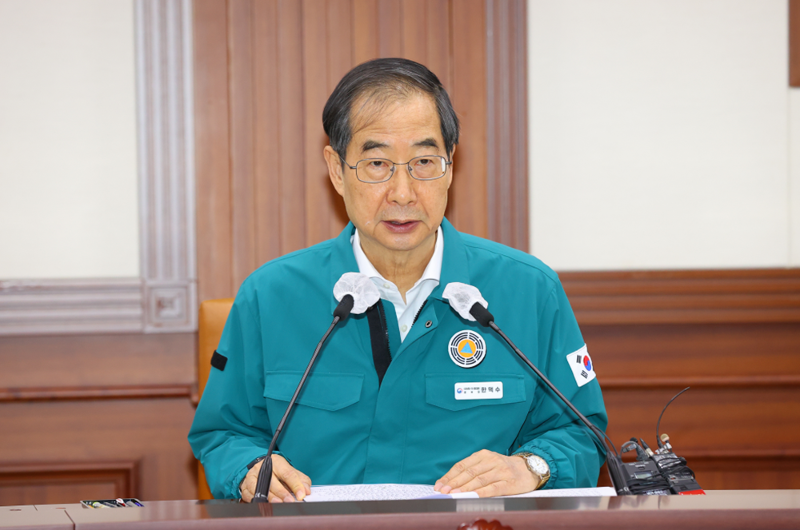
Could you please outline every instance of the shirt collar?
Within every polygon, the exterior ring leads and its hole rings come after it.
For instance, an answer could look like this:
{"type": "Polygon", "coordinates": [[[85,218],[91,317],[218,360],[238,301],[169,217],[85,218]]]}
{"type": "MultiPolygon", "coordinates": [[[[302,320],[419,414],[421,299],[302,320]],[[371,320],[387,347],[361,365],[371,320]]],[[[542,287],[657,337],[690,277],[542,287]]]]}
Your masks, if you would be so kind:
{"type": "MultiPolygon", "coordinates": [[[[440,281],[444,252],[443,231],[441,225],[437,230],[434,252],[421,277],[415,284],[415,286],[426,280],[440,281]]],[[[351,239],[354,256],[360,272],[366,275],[370,278],[378,278],[383,281],[386,281],[369,260],[362,249],[358,230],[356,229],[351,239]]]]}

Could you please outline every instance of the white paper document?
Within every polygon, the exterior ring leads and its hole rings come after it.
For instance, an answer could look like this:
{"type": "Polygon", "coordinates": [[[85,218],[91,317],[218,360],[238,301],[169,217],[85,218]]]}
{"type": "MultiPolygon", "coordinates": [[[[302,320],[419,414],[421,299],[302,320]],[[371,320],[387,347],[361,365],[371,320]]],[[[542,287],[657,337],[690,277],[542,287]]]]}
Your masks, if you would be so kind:
{"type": "MultiPolygon", "coordinates": [[[[399,484],[364,484],[362,485],[346,485],[312,486],[310,495],[305,497],[305,502],[361,501],[423,499],[427,498],[450,498],[454,499],[479,498],[475,492],[460,493],[444,495],[434,491],[433,486],[429,485],[399,484]]],[[[600,488],[586,488],[541,490],[512,496],[508,498],[525,497],[589,497],[616,496],[615,489],[608,487],[600,488]]]]}
{"type": "Polygon", "coordinates": [[[595,488],[579,488],[538,490],[522,494],[506,496],[502,498],[547,497],[606,497],[617,496],[615,489],[612,487],[597,487],[595,488]]]}
{"type": "Polygon", "coordinates": [[[444,495],[434,491],[433,485],[397,484],[364,484],[362,485],[346,485],[312,486],[310,495],[305,497],[305,502],[357,501],[390,500],[405,500],[427,498],[478,498],[477,494],[473,492],[444,495]]]}

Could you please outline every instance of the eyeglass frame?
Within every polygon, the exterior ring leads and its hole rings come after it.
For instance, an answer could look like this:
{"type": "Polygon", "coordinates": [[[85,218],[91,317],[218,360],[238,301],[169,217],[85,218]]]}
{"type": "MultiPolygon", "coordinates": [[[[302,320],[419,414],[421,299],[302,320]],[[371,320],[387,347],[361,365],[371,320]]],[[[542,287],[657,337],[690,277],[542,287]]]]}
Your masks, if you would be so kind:
{"type": "Polygon", "coordinates": [[[340,161],[355,172],[357,180],[360,182],[371,184],[378,184],[388,182],[393,176],[398,165],[406,165],[409,175],[414,179],[422,182],[426,182],[440,179],[446,175],[448,166],[452,165],[452,161],[441,155],[422,155],[415,157],[404,163],[398,163],[386,158],[379,158],[381,157],[362,159],[357,161],[356,165],[352,166],[339,154],[340,161]],[[379,181],[366,181],[359,178],[357,170],[357,166],[362,162],[371,160],[380,160],[392,163],[392,169],[390,175],[386,179],[379,181]],[[414,176],[410,163],[415,160],[421,158],[429,158],[432,157],[437,157],[443,159],[445,163],[445,169],[439,177],[427,179],[422,179],[414,176]]]}

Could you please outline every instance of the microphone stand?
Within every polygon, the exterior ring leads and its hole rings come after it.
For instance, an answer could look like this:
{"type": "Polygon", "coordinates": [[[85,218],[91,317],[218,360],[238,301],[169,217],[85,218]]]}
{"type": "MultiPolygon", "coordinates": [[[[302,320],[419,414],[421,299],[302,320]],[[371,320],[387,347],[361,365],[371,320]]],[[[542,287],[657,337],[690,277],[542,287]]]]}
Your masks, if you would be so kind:
{"type": "Polygon", "coordinates": [[[334,317],[332,322],[315,349],[313,354],[289,403],[286,410],[273,435],[266,455],[260,468],[254,496],[252,502],[260,503],[268,502],[268,494],[271,482],[273,465],[271,457],[275,448],[278,437],[301,391],[315,361],[323,345],[337,324],[349,315],[354,305],[354,299],[352,295],[347,294],[342,299],[334,311],[334,317]]]}
{"type": "Polygon", "coordinates": [[[607,435],[597,427],[576,408],[555,386],[526,356],[495,323],[492,314],[477,301],[471,308],[469,312],[481,325],[492,328],[508,344],[517,355],[547,386],[553,392],[565,403],[599,440],[607,454],[607,467],[612,484],[619,495],[631,495],[630,490],[621,470],[622,464],[621,457],[607,435]]]}

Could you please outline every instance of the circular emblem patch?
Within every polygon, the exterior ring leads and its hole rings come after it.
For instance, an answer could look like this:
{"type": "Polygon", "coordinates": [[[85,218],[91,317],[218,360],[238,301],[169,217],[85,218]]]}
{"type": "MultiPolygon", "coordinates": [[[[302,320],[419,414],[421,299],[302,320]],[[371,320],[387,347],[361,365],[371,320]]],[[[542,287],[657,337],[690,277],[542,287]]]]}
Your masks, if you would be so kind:
{"type": "Polygon", "coordinates": [[[486,348],[483,338],[476,332],[469,330],[458,331],[450,340],[449,345],[449,354],[454,363],[463,368],[471,368],[476,366],[481,363],[485,356],[486,348]]]}

